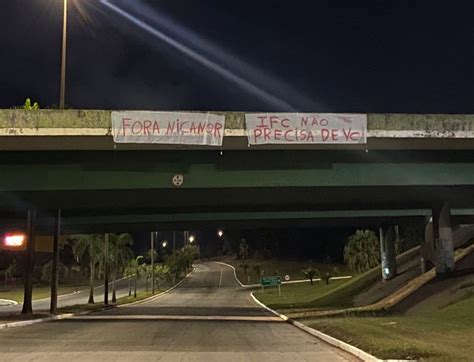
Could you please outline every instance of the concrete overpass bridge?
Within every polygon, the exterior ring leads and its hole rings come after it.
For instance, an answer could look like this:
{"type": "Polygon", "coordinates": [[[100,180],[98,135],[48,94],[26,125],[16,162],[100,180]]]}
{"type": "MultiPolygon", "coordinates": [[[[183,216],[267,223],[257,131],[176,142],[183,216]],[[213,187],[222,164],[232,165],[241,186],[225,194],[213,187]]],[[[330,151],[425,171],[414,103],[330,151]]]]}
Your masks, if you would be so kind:
{"type": "Polygon", "coordinates": [[[52,230],[52,218],[61,208],[65,232],[98,231],[126,231],[136,228],[153,230],[159,227],[175,228],[205,223],[210,226],[248,222],[258,226],[271,224],[318,225],[330,223],[375,223],[387,226],[405,218],[419,219],[434,215],[434,243],[447,244],[438,250],[448,251],[448,266],[453,255],[449,242],[452,222],[469,222],[474,212],[474,115],[428,115],[368,114],[368,143],[363,145],[277,145],[248,147],[243,113],[226,112],[226,130],[222,149],[198,146],[114,144],[111,133],[110,111],[68,110],[64,111],[46,110],[37,111],[1,110],[0,116],[0,216],[5,226],[24,225],[26,210],[37,210],[39,230],[52,230]],[[184,183],[179,187],[173,186],[174,175],[183,175],[184,183]]]}

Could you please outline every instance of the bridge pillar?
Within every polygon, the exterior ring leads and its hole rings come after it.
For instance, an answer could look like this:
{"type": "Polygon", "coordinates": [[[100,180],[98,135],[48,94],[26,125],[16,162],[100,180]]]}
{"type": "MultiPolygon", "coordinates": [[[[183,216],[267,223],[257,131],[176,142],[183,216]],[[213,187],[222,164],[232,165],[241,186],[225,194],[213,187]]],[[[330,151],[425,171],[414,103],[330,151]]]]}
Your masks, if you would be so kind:
{"type": "Polygon", "coordinates": [[[396,254],[396,244],[399,238],[399,231],[398,226],[390,226],[385,229],[382,227],[379,228],[380,243],[381,253],[381,260],[382,276],[383,280],[387,280],[391,279],[397,275],[396,254]]]}
{"type": "Polygon", "coordinates": [[[433,231],[432,246],[433,250],[432,261],[435,266],[437,274],[443,274],[453,270],[455,266],[454,261],[454,250],[453,233],[452,229],[450,208],[447,203],[444,203],[433,206],[432,213],[433,224],[432,222],[433,231]]]}

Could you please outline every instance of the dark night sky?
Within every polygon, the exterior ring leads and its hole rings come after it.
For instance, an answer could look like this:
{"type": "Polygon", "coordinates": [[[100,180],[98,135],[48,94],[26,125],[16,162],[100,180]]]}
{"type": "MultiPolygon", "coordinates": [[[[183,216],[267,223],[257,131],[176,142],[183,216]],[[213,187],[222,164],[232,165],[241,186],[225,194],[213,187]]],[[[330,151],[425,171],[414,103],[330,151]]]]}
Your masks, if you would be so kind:
{"type": "MultiPolygon", "coordinates": [[[[162,32],[200,57],[200,61],[191,58],[133,24],[96,0],[70,0],[67,103],[71,108],[183,110],[278,110],[359,112],[474,113],[474,1],[392,1],[240,0],[236,1],[214,0],[108,0],[162,32]],[[203,60],[213,65],[204,67],[203,60]]],[[[51,107],[58,103],[62,0],[0,0],[1,9],[0,56],[0,108],[9,108],[22,103],[26,97],[32,97],[44,107],[51,107]]]]}

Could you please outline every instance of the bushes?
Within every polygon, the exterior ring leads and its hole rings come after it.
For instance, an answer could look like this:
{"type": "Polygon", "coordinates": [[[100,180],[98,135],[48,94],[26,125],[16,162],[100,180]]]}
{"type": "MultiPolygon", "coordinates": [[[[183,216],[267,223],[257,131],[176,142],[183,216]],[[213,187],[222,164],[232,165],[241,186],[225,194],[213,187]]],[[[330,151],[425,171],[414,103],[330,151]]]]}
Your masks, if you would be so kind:
{"type": "Polygon", "coordinates": [[[362,273],[380,264],[380,248],[379,241],[375,233],[370,230],[357,230],[356,233],[348,238],[348,242],[344,249],[344,260],[350,269],[362,273]]]}
{"type": "MultiPolygon", "coordinates": [[[[42,268],[41,280],[44,281],[51,282],[52,272],[52,261],[46,263],[42,268]]],[[[67,270],[65,266],[64,266],[62,262],[58,262],[58,274],[60,279],[63,279],[65,275],[67,270]]]]}
{"type": "Polygon", "coordinates": [[[176,250],[170,255],[166,258],[165,263],[169,270],[169,273],[175,277],[175,278],[179,278],[182,274],[187,272],[192,266],[193,261],[199,256],[198,248],[194,245],[188,245],[180,250],[176,250]]]}

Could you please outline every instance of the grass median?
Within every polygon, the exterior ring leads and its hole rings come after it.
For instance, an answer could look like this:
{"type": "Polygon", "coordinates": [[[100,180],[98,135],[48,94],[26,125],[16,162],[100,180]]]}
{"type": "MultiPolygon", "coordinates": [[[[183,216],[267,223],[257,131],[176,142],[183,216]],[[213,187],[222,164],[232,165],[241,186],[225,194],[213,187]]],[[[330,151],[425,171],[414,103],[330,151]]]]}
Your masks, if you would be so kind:
{"type": "Polygon", "coordinates": [[[311,261],[294,261],[270,259],[271,260],[257,260],[253,259],[241,260],[237,260],[234,258],[229,258],[222,261],[235,267],[237,276],[242,283],[247,284],[256,284],[260,283],[261,273],[268,276],[271,275],[277,275],[282,276],[289,275],[292,280],[300,280],[304,279],[303,270],[309,267],[317,268],[322,273],[329,272],[331,273],[335,267],[339,270],[339,275],[354,275],[345,264],[332,264],[318,263],[311,261]],[[241,266],[243,264],[248,264],[247,274],[241,266]]]}
{"type": "MultiPolygon", "coordinates": [[[[86,304],[80,304],[59,308],[57,312],[64,313],[72,313],[91,312],[101,310],[107,307],[102,303],[86,304]]],[[[132,296],[125,296],[117,299],[116,305],[110,303],[108,307],[112,308],[116,306],[127,304],[143,300],[148,298],[154,295],[158,295],[160,292],[153,294],[151,292],[147,292],[143,291],[144,292],[138,292],[136,298],[132,296]]]]}
{"type": "MultiPolygon", "coordinates": [[[[5,291],[0,291],[0,299],[4,299],[11,300],[21,303],[23,302],[24,292],[23,284],[5,291]]],[[[51,286],[49,285],[47,286],[39,286],[33,288],[33,300],[37,300],[41,299],[50,298],[51,294],[51,286]]],[[[85,290],[89,287],[84,283],[77,285],[69,285],[59,286],[58,291],[58,295],[63,295],[72,293],[77,290],[85,290]]]]}
{"type": "Polygon", "coordinates": [[[309,326],[343,340],[383,359],[428,359],[432,361],[473,361],[474,351],[474,294],[470,294],[457,302],[440,309],[433,309],[413,315],[406,315],[375,317],[354,317],[307,320],[302,321],[309,326]]]}
{"type": "Polygon", "coordinates": [[[314,286],[308,281],[307,283],[287,284],[281,285],[281,294],[279,296],[278,287],[266,287],[262,293],[261,289],[254,293],[255,297],[263,303],[273,309],[279,309],[296,308],[304,305],[309,304],[318,299],[342,285],[349,282],[346,280],[333,280],[327,285],[322,281],[314,281],[314,286]]]}

